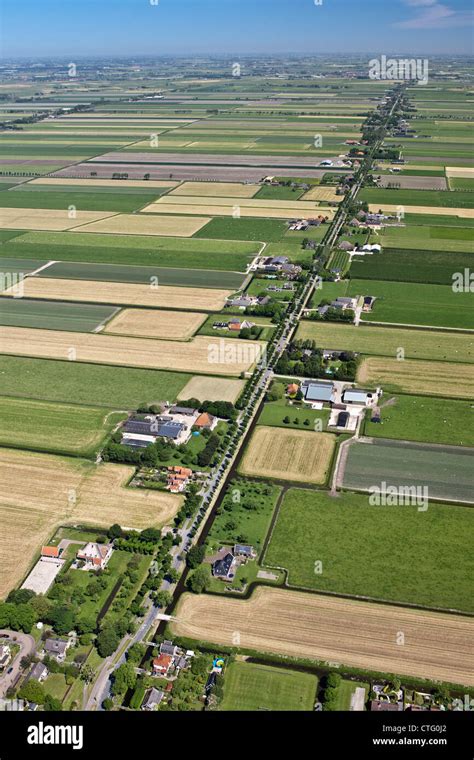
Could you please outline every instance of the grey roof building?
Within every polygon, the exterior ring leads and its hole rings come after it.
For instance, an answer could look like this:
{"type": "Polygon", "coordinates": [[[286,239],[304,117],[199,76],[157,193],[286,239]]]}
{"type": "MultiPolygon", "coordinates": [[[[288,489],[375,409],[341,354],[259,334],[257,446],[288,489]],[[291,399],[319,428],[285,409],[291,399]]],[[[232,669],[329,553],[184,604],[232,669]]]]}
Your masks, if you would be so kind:
{"type": "Polygon", "coordinates": [[[334,387],[332,383],[319,383],[309,382],[304,388],[305,400],[309,402],[331,402],[333,395],[334,387]]]}
{"type": "Polygon", "coordinates": [[[153,687],[147,691],[143,702],[141,708],[145,710],[154,710],[161,702],[164,696],[164,692],[153,687]]]}

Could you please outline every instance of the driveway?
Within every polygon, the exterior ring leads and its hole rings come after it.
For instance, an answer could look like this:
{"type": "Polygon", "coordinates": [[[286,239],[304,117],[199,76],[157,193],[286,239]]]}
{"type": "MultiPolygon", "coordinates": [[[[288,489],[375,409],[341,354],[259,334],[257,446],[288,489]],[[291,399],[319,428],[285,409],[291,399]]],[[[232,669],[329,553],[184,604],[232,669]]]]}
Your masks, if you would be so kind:
{"type": "Polygon", "coordinates": [[[32,635],[6,629],[0,629],[0,636],[5,636],[8,638],[0,638],[0,644],[12,643],[20,645],[20,650],[14,660],[8,665],[6,670],[0,678],[0,697],[4,697],[8,688],[12,686],[16,681],[20,672],[20,662],[22,658],[27,655],[32,654],[36,651],[36,644],[32,635]],[[13,669],[11,673],[6,672],[12,667],[13,669]]]}

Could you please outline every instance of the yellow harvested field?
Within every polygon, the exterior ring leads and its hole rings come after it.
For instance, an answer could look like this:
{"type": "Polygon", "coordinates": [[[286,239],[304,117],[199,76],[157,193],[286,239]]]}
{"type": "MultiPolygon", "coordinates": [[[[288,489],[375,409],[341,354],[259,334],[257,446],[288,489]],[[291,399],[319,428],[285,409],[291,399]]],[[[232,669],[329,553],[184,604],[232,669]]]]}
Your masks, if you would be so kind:
{"type": "MultiPolygon", "coordinates": [[[[433,206],[416,206],[404,205],[402,208],[406,214],[422,214],[433,215],[456,216],[462,218],[474,218],[474,209],[462,208],[435,207],[433,206]]],[[[400,209],[400,205],[390,204],[369,204],[369,211],[376,214],[380,209],[385,212],[396,212],[400,209]]]]}
{"type": "Polygon", "coordinates": [[[474,369],[472,364],[465,364],[445,362],[414,360],[407,359],[400,361],[395,359],[375,357],[364,359],[359,368],[357,375],[357,382],[364,384],[389,386],[395,390],[399,389],[404,392],[456,398],[472,399],[474,395],[474,369]]]}
{"type": "Polygon", "coordinates": [[[445,171],[448,177],[459,178],[465,178],[469,179],[474,178],[474,168],[450,167],[446,167],[445,171]]]}
{"type": "MultiPolygon", "coordinates": [[[[190,237],[210,221],[209,217],[196,216],[192,220],[181,216],[153,217],[140,214],[118,214],[107,219],[83,225],[76,230],[80,232],[149,235],[185,237],[190,237]]],[[[172,212],[170,208],[166,213],[172,212]]],[[[81,212],[87,214],[93,212],[81,212]]],[[[97,214],[95,218],[101,218],[97,214]]]]}
{"type": "Polygon", "coordinates": [[[139,187],[145,190],[149,188],[160,188],[175,187],[179,182],[171,180],[123,180],[101,179],[77,178],[77,179],[57,177],[45,177],[32,180],[27,184],[41,185],[76,186],[107,187],[139,187]]]}
{"type": "Polygon", "coordinates": [[[286,480],[321,484],[325,482],[327,477],[330,466],[336,438],[330,434],[311,431],[295,430],[285,430],[281,428],[258,426],[253,434],[250,442],[247,447],[239,468],[242,474],[286,480]]]}
{"type": "Polygon", "coordinates": [[[4,596],[25,574],[35,554],[47,540],[56,527],[62,524],[85,524],[107,527],[117,522],[125,527],[141,529],[170,523],[181,506],[183,498],[166,492],[134,489],[125,487],[134,472],[134,467],[105,463],[98,465],[85,460],[6,449],[0,449],[0,520],[2,527],[0,542],[0,597],[4,596]]]}
{"type": "Polygon", "coordinates": [[[261,186],[257,184],[246,184],[227,182],[194,182],[191,181],[182,183],[169,194],[173,196],[179,195],[188,196],[213,197],[218,197],[222,196],[226,197],[230,196],[242,198],[252,198],[261,186]]]}
{"type": "Polygon", "coordinates": [[[66,209],[8,208],[0,208],[0,229],[20,229],[54,231],[66,231],[83,224],[113,217],[113,213],[90,211],[74,211],[74,218],[70,217],[70,212],[66,209]]]}
{"type": "MultiPolygon", "coordinates": [[[[161,197],[151,205],[159,204],[163,206],[174,205],[192,206],[193,208],[202,203],[214,206],[228,206],[238,205],[243,209],[251,208],[258,209],[281,209],[286,210],[291,209],[295,215],[301,212],[317,212],[320,208],[317,202],[309,201],[275,200],[247,198],[240,198],[236,196],[223,197],[203,198],[202,200],[198,197],[177,197],[170,193],[169,195],[161,197]]],[[[145,207],[145,211],[150,207],[145,207]]]]}
{"type": "Polygon", "coordinates": [[[235,339],[227,340],[198,336],[185,343],[176,341],[97,334],[48,330],[29,328],[3,327],[0,341],[0,353],[6,354],[95,363],[201,373],[213,375],[238,376],[242,372],[248,371],[261,358],[265,344],[261,342],[235,339]]]}
{"type": "Polygon", "coordinates": [[[177,397],[178,400],[185,400],[195,398],[201,401],[207,400],[212,401],[222,400],[233,403],[236,401],[244,387],[245,381],[241,380],[200,376],[196,375],[188,381],[177,397]]]}
{"type": "MultiPolygon", "coordinates": [[[[144,306],[160,308],[191,309],[207,311],[218,311],[224,307],[225,300],[231,291],[211,288],[198,288],[167,286],[152,287],[151,285],[143,284],[39,277],[28,277],[23,281],[24,297],[41,298],[66,301],[78,301],[133,306],[144,306]]],[[[2,296],[15,296],[14,288],[3,292],[2,296]]]]}
{"type": "Polygon", "coordinates": [[[102,332],[107,333],[135,336],[158,338],[169,340],[187,340],[192,337],[206,319],[207,315],[202,313],[170,310],[163,311],[146,309],[124,309],[108,323],[102,332]]]}
{"type": "Polygon", "coordinates": [[[471,641],[474,633],[474,621],[467,617],[444,614],[281,589],[258,587],[249,600],[244,600],[188,593],[182,596],[170,625],[174,636],[189,637],[223,646],[235,646],[235,633],[239,633],[239,648],[340,664],[355,668],[457,683],[472,686],[474,682],[471,641]],[[404,632],[404,646],[399,646],[397,633],[404,632]]]}
{"type": "Polygon", "coordinates": [[[343,196],[336,194],[334,187],[315,186],[303,195],[301,198],[302,201],[315,201],[336,202],[340,202],[343,200],[343,196]]]}
{"type": "MultiPolygon", "coordinates": [[[[179,213],[184,214],[205,214],[209,216],[230,216],[235,218],[236,216],[258,218],[274,218],[291,219],[295,217],[324,215],[332,219],[334,214],[334,209],[326,207],[313,207],[308,214],[308,209],[298,209],[285,207],[277,208],[273,206],[255,207],[241,205],[239,198],[231,206],[219,203],[214,205],[210,204],[202,205],[193,204],[185,205],[166,203],[161,203],[161,201],[149,205],[141,211],[148,213],[157,214],[179,213]]],[[[170,201],[172,196],[168,196],[170,201]]]]}

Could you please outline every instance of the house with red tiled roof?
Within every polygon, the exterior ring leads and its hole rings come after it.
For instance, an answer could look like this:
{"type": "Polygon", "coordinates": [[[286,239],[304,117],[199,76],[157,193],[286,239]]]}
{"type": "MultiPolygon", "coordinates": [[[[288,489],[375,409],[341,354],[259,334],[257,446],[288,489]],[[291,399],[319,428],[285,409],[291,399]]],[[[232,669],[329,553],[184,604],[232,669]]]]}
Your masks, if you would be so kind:
{"type": "Polygon", "coordinates": [[[174,493],[183,491],[190,479],[193,473],[191,469],[189,468],[178,466],[169,466],[167,469],[167,489],[174,493]]]}
{"type": "Polygon", "coordinates": [[[101,570],[105,568],[112,554],[113,550],[112,544],[101,544],[93,542],[88,542],[77,554],[77,560],[84,562],[83,570],[101,570]]]}
{"type": "Polygon", "coordinates": [[[173,657],[165,654],[161,654],[152,660],[152,668],[155,675],[167,676],[169,670],[171,666],[173,661],[173,657]]]}
{"type": "Polygon", "coordinates": [[[57,559],[60,555],[60,552],[59,547],[55,546],[43,546],[41,550],[41,555],[42,557],[53,558],[57,559]]]}
{"type": "Polygon", "coordinates": [[[212,430],[216,425],[218,419],[206,412],[204,412],[199,415],[194,423],[194,427],[201,429],[205,429],[212,430]]]}

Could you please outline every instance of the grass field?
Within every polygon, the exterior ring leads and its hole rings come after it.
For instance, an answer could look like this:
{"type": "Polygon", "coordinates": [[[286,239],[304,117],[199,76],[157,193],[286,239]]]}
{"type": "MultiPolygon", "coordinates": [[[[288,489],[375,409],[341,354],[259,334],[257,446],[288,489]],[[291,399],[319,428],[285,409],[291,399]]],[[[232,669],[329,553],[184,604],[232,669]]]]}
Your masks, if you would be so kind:
{"type": "Polygon", "coordinates": [[[184,594],[175,612],[176,618],[170,625],[172,634],[229,646],[235,645],[235,631],[240,632],[240,648],[273,653],[287,657],[296,657],[347,665],[356,668],[473,685],[474,679],[470,663],[470,641],[474,624],[470,618],[335,598],[281,589],[259,587],[248,601],[194,594],[184,594]],[[397,642],[396,631],[404,631],[406,645],[400,646],[397,642]]]}
{"type": "MultiPolygon", "coordinates": [[[[0,302],[0,325],[20,327],[34,327],[48,329],[65,329],[69,331],[86,332],[94,332],[116,312],[116,307],[96,305],[59,302],[46,302],[38,300],[21,298],[2,298],[0,302]]],[[[14,288],[17,290],[20,284],[14,288]]]]}
{"type": "Polygon", "coordinates": [[[390,404],[382,408],[382,423],[371,423],[370,415],[366,416],[364,434],[368,436],[463,446],[474,446],[474,407],[470,402],[466,401],[420,396],[386,394],[383,404],[390,400],[390,404]]]}
{"type": "Polygon", "coordinates": [[[196,238],[185,239],[171,237],[98,234],[32,232],[23,234],[4,231],[4,233],[15,236],[7,246],[8,238],[3,240],[2,255],[14,258],[26,258],[122,265],[138,267],[149,266],[177,269],[182,268],[245,271],[247,265],[259,250],[260,245],[257,241],[221,240],[212,240],[196,238]]]}
{"type": "Polygon", "coordinates": [[[453,283],[453,275],[472,266],[472,254],[465,252],[451,252],[428,250],[398,249],[385,248],[382,252],[358,258],[353,256],[350,273],[356,279],[394,280],[395,281],[421,283],[432,283],[451,287],[453,283]]]}
{"type": "MultiPolygon", "coordinates": [[[[424,205],[410,205],[403,207],[406,214],[412,214],[427,215],[428,218],[435,216],[443,215],[457,217],[461,219],[474,219],[474,209],[464,206],[445,208],[447,207],[424,205]]],[[[399,204],[385,203],[378,203],[376,204],[369,204],[369,212],[373,213],[377,213],[381,210],[390,214],[395,214],[399,209],[399,204]]],[[[455,195],[446,191],[441,191],[443,195],[455,195]]],[[[427,191],[418,191],[423,193],[427,191]]],[[[458,194],[456,192],[455,199],[458,194]]],[[[468,202],[472,203],[472,199],[468,202]]]]}
{"type": "Polygon", "coordinates": [[[117,212],[125,213],[137,211],[142,207],[156,199],[156,191],[142,192],[117,193],[111,192],[96,192],[91,188],[76,191],[72,188],[66,192],[56,192],[49,189],[44,189],[37,187],[26,190],[21,187],[16,190],[0,193],[0,207],[4,205],[11,208],[66,209],[72,206],[82,211],[117,212]]]}
{"type": "Polygon", "coordinates": [[[24,575],[35,554],[59,524],[73,523],[108,526],[116,522],[124,526],[140,529],[154,525],[162,525],[170,521],[180,507],[183,498],[164,492],[129,489],[125,487],[134,471],[133,467],[111,464],[96,465],[89,461],[6,449],[0,449],[0,513],[2,525],[2,535],[0,541],[0,596],[4,596],[24,575]]]}
{"type": "Polygon", "coordinates": [[[221,339],[212,341],[204,336],[197,336],[185,344],[176,341],[97,334],[74,333],[27,328],[5,327],[2,332],[1,353],[47,359],[59,359],[155,369],[200,372],[204,374],[238,376],[241,372],[249,370],[261,357],[263,344],[253,341],[234,339],[228,342],[221,339]]]}
{"type": "Polygon", "coordinates": [[[469,192],[461,192],[452,193],[444,191],[420,190],[396,189],[364,188],[360,194],[360,199],[367,202],[371,205],[383,207],[389,205],[411,207],[436,207],[443,208],[443,213],[449,213],[449,208],[465,208],[469,209],[472,204],[472,197],[469,192]]]}
{"type": "MultiPolygon", "coordinates": [[[[370,354],[392,357],[400,355],[399,348],[403,349],[405,358],[414,358],[466,362],[474,362],[473,338],[470,334],[441,332],[434,330],[422,330],[362,325],[358,327],[311,321],[307,320],[300,323],[297,333],[297,339],[315,339],[321,347],[327,349],[341,349],[370,354]]],[[[396,363],[403,364],[403,360],[396,363]]],[[[444,372],[443,367],[438,370],[444,372]]]]}
{"type": "Polygon", "coordinates": [[[317,682],[316,676],[287,669],[245,662],[235,661],[226,668],[224,682],[224,697],[219,710],[228,711],[257,711],[261,710],[292,711],[313,711],[316,698],[317,682]]]}
{"type": "Polygon", "coordinates": [[[368,442],[357,442],[350,446],[343,481],[344,488],[367,491],[373,486],[384,482],[388,485],[403,486],[414,486],[428,489],[429,500],[445,500],[474,503],[472,488],[472,472],[474,465],[474,449],[437,446],[419,443],[408,443],[385,439],[369,439],[368,442]]]}
{"type": "Polygon", "coordinates": [[[303,482],[322,484],[327,478],[334,448],[335,438],[331,434],[302,430],[295,430],[287,431],[279,428],[259,426],[254,432],[239,466],[240,472],[245,475],[271,478],[289,481],[296,480],[303,482]]]}
{"type": "MultiPolygon", "coordinates": [[[[187,309],[210,311],[218,311],[224,306],[226,297],[232,292],[228,290],[169,286],[155,285],[153,280],[146,283],[124,283],[109,281],[74,279],[63,279],[59,277],[35,277],[27,277],[22,283],[23,293],[28,298],[51,299],[57,301],[74,301],[132,306],[145,306],[159,308],[187,309]]],[[[12,289],[4,291],[5,295],[16,292],[12,289]]]]}
{"type": "Polygon", "coordinates": [[[15,398],[0,397],[0,445],[18,447],[49,452],[87,456],[92,456],[101,443],[119,421],[126,418],[126,414],[97,408],[68,404],[63,404],[15,398]]]}
{"type": "Polygon", "coordinates": [[[258,419],[258,424],[268,426],[273,426],[285,428],[293,428],[305,430],[314,430],[318,420],[322,425],[321,430],[325,430],[329,419],[329,409],[313,410],[308,407],[304,408],[289,404],[284,398],[274,402],[266,402],[258,419]],[[289,422],[282,422],[288,416],[289,422]],[[307,420],[309,425],[304,425],[307,420]]]}
{"type": "Polygon", "coordinates": [[[186,340],[190,339],[206,319],[208,315],[194,312],[166,311],[139,309],[124,309],[107,324],[104,333],[157,338],[172,340],[186,340]]]}
{"type": "Polygon", "coordinates": [[[424,394],[431,396],[440,396],[464,399],[471,399],[474,394],[474,375],[472,365],[468,364],[446,362],[414,360],[407,359],[403,361],[387,358],[370,357],[362,362],[357,373],[357,382],[373,386],[380,385],[387,392],[395,392],[400,391],[405,393],[424,394]]]}
{"type": "Polygon", "coordinates": [[[474,604],[464,580],[470,569],[457,561],[459,556],[469,557],[468,548],[474,514],[466,507],[430,503],[427,512],[418,512],[416,506],[370,506],[367,495],[343,493],[334,498],[327,493],[293,488],[285,494],[263,563],[286,568],[289,574],[288,584],[324,591],[370,597],[390,601],[456,609],[474,612],[474,604]],[[394,558],[404,558],[397,565],[397,573],[393,572],[394,558]],[[315,561],[321,562],[321,574],[315,571],[315,561]]]}
{"type": "Polygon", "coordinates": [[[238,218],[233,219],[223,218],[215,218],[196,233],[195,237],[225,240],[278,242],[282,239],[287,230],[287,224],[281,220],[238,218]]]}
{"type": "Polygon", "coordinates": [[[184,400],[196,398],[202,401],[207,400],[218,400],[235,402],[242,391],[245,384],[243,380],[200,376],[198,375],[191,378],[177,395],[177,400],[184,400]]]}
{"type": "MultiPolygon", "coordinates": [[[[211,220],[206,217],[196,216],[192,218],[180,216],[153,216],[149,214],[119,214],[100,221],[92,221],[88,224],[85,219],[79,229],[80,233],[107,233],[132,235],[152,235],[186,237],[191,237],[211,220]]],[[[76,226],[80,224],[76,219],[76,226]]],[[[80,212],[77,212],[79,220],[80,212]]],[[[93,212],[82,212],[84,214],[93,212]]]]}
{"type": "Polygon", "coordinates": [[[449,251],[473,252],[472,231],[471,227],[440,226],[433,224],[417,225],[409,224],[403,227],[393,227],[389,226],[383,229],[381,243],[385,247],[414,249],[418,251],[423,250],[448,252],[449,251]]]}
{"type": "MultiPolygon", "coordinates": [[[[166,400],[173,402],[181,391],[196,381],[208,385],[210,393],[214,386],[219,387],[222,382],[227,390],[229,384],[242,388],[242,381],[200,377],[193,378],[191,374],[90,364],[68,361],[59,361],[0,355],[0,374],[2,386],[2,394],[15,397],[38,399],[62,403],[73,401],[78,404],[97,405],[110,409],[111,398],[119,409],[135,409],[143,402],[151,403],[166,400]]],[[[187,398],[200,395],[185,393],[187,398]]],[[[213,397],[207,395],[203,400],[213,397]]]]}
{"type": "Polygon", "coordinates": [[[452,287],[428,284],[352,279],[347,290],[347,296],[370,295],[377,299],[370,313],[362,313],[363,321],[409,324],[470,329],[474,329],[474,306],[470,292],[453,292],[452,287]]]}

